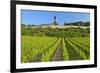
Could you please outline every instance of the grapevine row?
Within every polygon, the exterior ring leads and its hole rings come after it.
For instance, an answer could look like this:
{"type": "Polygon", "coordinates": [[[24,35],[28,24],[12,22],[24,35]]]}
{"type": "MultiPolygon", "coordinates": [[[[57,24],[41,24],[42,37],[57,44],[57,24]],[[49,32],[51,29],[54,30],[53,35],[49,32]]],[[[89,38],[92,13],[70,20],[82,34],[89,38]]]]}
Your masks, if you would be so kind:
{"type": "Polygon", "coordinates": [[[59,43],[61,39],[60,37],[59,40],[52,46],[45,52],[43,54],[41,61],[44,61],[42,62],[46,61],[50,61],[52,58],[56,50],[59,43]]]}
{"type": "MultiPolygon", "coordinates": [[[[42,39],[41,37],[39,38],[37,37],[35,38],[35,37],[33,38],[33,37],[30,37],[28,36],[28,37],[27,36],[22,37],[23,43],[22,43],[22,53],[21,54],[22,54],[22,58],[21,59],[22,59],[22,63],[26,63],[26,62],[33,62],[33,61],[38,61],[38,59],[40,59],[41,57],[38,57],[39,55],[41,56],[43,51],[44,52],[44,50],[47,50],[49,47],[48,46],[50,46],[53,44],[58,40],[57,38],[50,38],[50,37],[49,38],[47,37],[42,39]],[[28,41],[26,42],[26,41],[28,41]],[[44,42],[46,42],[44,43],[44,42]],[[37,59],[37,58],[39,58],[37,59]]],[[[39,60],[40,61],[40,60],[39,60]]]]}
{"type": "Polygon", "coordinates": [[[90,49],[74,41],[70,39],[67,39],[72,43],[81,51],[82,51],[83,54],[84,52],[87,58],[85,59],[89,59],[90,51],[89,53],[90,49]]]}
{"type": "Polygon", "coordinates": [[[88,59],[88,55],[87,55],[85,50],[75,45],[75,43],[71,42],[73,41],[66,38],[67,42],[72,46],[75,51],[76,49],[77,54],[78,52],[79,54],[84,60],[88,59]]]}
{"type": "Polygon", "coordinates": [[[68,52],[69,58],[69,60],[83,60],[85,58],[81,56],[79,52],[79,49],[66,38],[64,40],[66,44],[66,48],[68,52]]]}

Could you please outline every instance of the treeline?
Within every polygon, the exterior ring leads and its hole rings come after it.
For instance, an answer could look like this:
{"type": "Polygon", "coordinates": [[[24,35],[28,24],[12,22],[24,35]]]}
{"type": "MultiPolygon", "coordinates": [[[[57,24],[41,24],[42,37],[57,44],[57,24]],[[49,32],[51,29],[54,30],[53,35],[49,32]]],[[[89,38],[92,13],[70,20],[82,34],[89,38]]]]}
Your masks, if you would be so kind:
{"type": "Polygon", "coordinates": [[[68,26],[66,25],[70,26],[68,25],[72,26],[70,25],[75,26],[90,26],[90,22],[83,22],[81,21],[79,22],[67,23],[65,21],[64,26],[68,26]]]}
{"type": "Polygon", "coordinates": [[[89,35],[90,31],[90,28],[85,29],[79,28],[72,28],[74,27],[68,28],[62,28],[64,29],[58,28],[49,28],[51,27],[45,28],[28,28],[22,27],[21,30],[22,35],[36,36],[40,36],[41,37],[45,36],[56,37],[87,37],[91,35],[89,35]]]}
{"type": "MultiPolygon", "coordinates": [[[[62,25],[67,26],[90,26],[90,22],[85,22],[79,21],[81,22],[76,22],[66,23],[66,22],[62,25]]],[[[22,24],[22,26],[32,27],[33,26],[41,26],[39,27],[44,26],[50,26],[51,24],[42,24],[38,25],[32,24],[27,24],[29,25],[22,24]]],[[[59,26],[59,25],[55,20],[52,24],[53,25],[59,26]]]]}

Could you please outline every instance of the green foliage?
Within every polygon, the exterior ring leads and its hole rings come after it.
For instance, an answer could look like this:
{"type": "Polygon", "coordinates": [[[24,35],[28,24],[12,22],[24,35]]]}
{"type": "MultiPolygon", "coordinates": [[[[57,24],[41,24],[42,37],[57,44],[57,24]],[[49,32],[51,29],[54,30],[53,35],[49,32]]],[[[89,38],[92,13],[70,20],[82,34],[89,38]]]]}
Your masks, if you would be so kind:
{"type": "Polygon", "coordinates": [[[53,57],[55,52],[57,49],[58,45],[61,41],[62,39],[63,44],[63,48],[62,46],[63,52],[62,50],[63,54],[62,52],[63,59],[64,61],[71,60],[86,60],[90,58],[90,53],[89,55],[90,51],[90,47],[86,47],[89,46],[89,40],[88,36],[87,38],[83,38],[81,37],[74,39],[76,38],[59,38],[59,39],[55,37],[40,37],[26,36],[22,36],[22,53],[21,53],[22,55],[21,59],[22,63],[33,62],[47,62],[51,61],[53,57]],[[85,43],[85,45],[82,44],[85,43]],[[86,39],[86,43],[85,41],[86,39]]]}
{"type": "Polygon", "coordinates": [[[85,47],[82,45],[81,45],[78,43],[70,39],[67,39],[66,37],[66,39],[69,44],[69,46],[70,44],[72,48],[73,46],[74,51],[75,49],[78,54],[79,52],[79,54],[84,60],[89,59],[90,56],[89,51],[90,53],[89,48],[85,47]]]}
{"type": "Polygon", "coordinates": [[[68,28],[49,28],[51,27],[45,28],[28,28],[22,27],[21,31],[22,29],[22,35],[36,36],[45,37],[43,36],[47,36],[50,37],[48,36],[53,37],[89,37],[90,35],[89,36],[90,32],[90,31],[89,27],[88,29],[76,28],[70,28],[72,27],[68,28]]]}
{"type": "Polygon", "coordinates": [[[69,55],[65,44],[64,39],[62,39],[63,43],[63,59],[65,60],[69,60],[69,55]]]}
{"type": "Polygon", "coordinates": [[[55,44],[48,49],[48,51],[44,52],[41,60],[42,62],[46,62],[51,61],[52,57],[54,54],[60,41],[60,38],[55,44]]]}
{"type": "Polygon", "coordinates": [[[54,20],[53,25],[57,25],[59,24],[55,21],[54,20]]]}
{"type": "Polygon", "coordinates": [[[35,56],[45,51],[46,50],[48,50],[49,46],[50,46],[58,39],[54,37],[38,37],[26,36],[22,36],[22,63],[30,62],[33,61],[35,56]]]}
{"type": "MultiPolygon", "coordinates": [[[[85,60],[90,59],[90,37],[89,39],[90,35],[90,28],[85,29],[78,27],[80,28],[72,28],[74,27],[66,28],[49,28],[51,27],[43,28],[40,27],[36,28],[35,27],[30,25],[31,26],[26,27],[23,23],[21,29],[22,38],[22,42],[21,43],[22,47],[21,56],[21,61],[22,63],[33,62],[47,62],[51,61],[55,53],[60,42],[62,41],[62,48],[60,49],[63,49],[62,53],[63,59],[64,61],[69,60],[85,60]]],[[[87,24],[89,24],[88,22],[87,24]]]]}
{"type": "Polygon", "coordinates": [[[83,22],[81,21],[79,22],[67,23],[65,21],[64,26],[90,26],[90,22],[83,22]]]}

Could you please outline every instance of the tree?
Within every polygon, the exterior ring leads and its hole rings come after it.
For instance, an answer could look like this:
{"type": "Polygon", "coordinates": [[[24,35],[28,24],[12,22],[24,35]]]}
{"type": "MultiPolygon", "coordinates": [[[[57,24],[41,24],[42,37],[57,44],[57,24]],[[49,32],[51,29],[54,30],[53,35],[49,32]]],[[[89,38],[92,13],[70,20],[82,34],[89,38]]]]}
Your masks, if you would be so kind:
{"type": "Polygon", "coordinates": [[[53,25],[57,25],[59,24],[55,21],[54,20],[53,25]]]}
{"type": "Polygon", "coordinates": [[[66,24],[68,23],[64,22],[64,26],[68,25],[66,24]]]}

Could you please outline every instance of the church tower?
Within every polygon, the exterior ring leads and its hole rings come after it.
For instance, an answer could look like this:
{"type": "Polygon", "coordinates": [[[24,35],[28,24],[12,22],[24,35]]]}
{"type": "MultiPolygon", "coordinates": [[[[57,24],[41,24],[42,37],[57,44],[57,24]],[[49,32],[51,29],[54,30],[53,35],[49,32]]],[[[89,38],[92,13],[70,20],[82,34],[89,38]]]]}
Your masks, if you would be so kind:
{"type": "Polygon", "coordinates": [[[58,25],[58,23],[56,21],[56,16],[54,16],[53,26],[54,25],[58,25]]]}

